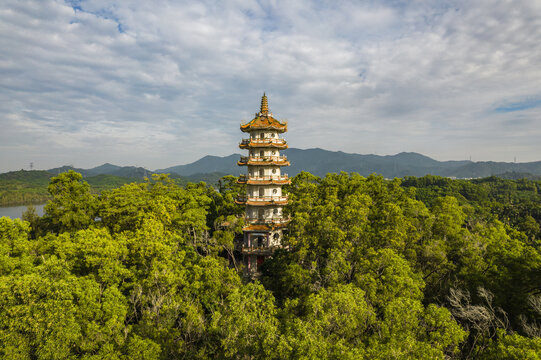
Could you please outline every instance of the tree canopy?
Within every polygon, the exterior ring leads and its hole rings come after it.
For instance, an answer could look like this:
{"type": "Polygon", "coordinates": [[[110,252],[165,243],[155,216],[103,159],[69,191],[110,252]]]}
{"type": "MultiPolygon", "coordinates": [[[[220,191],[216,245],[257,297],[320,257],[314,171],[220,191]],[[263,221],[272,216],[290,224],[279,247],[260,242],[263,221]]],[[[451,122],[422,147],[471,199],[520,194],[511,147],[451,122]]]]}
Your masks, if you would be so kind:
{"type": "Polygon", "coordinates": [[[217,190],[203,183],[180,186],[163,175],[93,195],[80,175],[72,171],[52,178],[48,189],[51,199],[42,218],[29,210],[24,220],[0,218],[0,357],[14,359],[208,359],[538,359],[541,352],[541,258],[538,239],[540,223],[536,183],[519,180],[459,181],[433,177],[386,180],[381,177],[341,173],[319,178],[307,173],[298,174],[287,189],[291,198],[287,211],[292,218],[284,246],[263,264],[260,280],[250,281],[242,277],[243,270],[234,241],[241,234],[243,209],[233,201],[241,189],[233,176],[221,179],[217,190]]]}

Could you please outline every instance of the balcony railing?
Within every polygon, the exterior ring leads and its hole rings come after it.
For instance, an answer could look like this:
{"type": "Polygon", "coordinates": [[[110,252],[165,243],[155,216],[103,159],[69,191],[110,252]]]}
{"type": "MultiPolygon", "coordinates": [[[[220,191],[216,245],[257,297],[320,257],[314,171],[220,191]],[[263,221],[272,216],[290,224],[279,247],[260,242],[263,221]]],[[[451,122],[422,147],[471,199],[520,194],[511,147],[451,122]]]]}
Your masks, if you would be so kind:
{"type": "Polygon", "coordinates": [[[261,162],[278,161],[280,162],[287,161],[287,157],[284,155],[280,155],[282,156],[262,156],[264,157],[258,156],[241,156],[240,161],[240,162],[245,163],[249,161],[256,162],[261,162]]]}
{"type": "Polygon", "coordinates": [[[291,218],[272,217],[274,218],[254,218],[246,217],[244,222],[251,224],[285,224],[289,222],[291,218]]]}
{"type": "Polygon", "coordinates": [[[269,255],[273,253],[278,247],[261,246],[262,247],[252,246],[248,247],[248,246],[243,245],[241,249],[242,253],[254,254],[263,255],[269,255]]]}
{"type": "Polygon", "coordinates": [[[273,181],[271,180],[278,181],[286,181],[289,179],[287,174],[275,175],[269,176],[249,175],[243,174],[239,176],[239,180],[242,181],[252,180],[253,181],[273,181]]]}
{"type": "Polygon", "coordinates": [[[258,144],[277,144],[281,145],[282,144],[286,144],[286,140],[285,139],[277,138],[267,138],[263,139],[259,138],[250,138],[246,139],[242,139],[241,143],[239,144],[246,145],[247,145],[251,143],[258,144]]]}
{"type": "Polygon", "coordinates": [[[287,195],[284,196],[239,196],[238,199],[239,202],[244,202],[248,201],[253,202],[281,202],[289,200],[287,195]]]}

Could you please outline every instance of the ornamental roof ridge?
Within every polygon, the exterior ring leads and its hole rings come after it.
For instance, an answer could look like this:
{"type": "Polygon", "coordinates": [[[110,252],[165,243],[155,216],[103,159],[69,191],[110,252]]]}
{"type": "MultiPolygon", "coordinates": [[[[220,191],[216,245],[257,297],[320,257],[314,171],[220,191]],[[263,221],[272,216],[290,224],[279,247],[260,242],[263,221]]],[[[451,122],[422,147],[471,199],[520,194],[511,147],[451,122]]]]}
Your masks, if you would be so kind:
{"type": "Polygon", "coordinates": [[[268,98],[265,93],[264,94],[261,100],[261,105],[260,112],[256,113],[254,118],[249,122],[245,124],[241,124],[240,129],[244,132],[248,132],[254,130],[264,130],[271,129],[276,130],[279,132],[287,132],[287,121],[280,122],[280,121],[274,118],[271,112],[269,112],[268,102],[268,98]]]}

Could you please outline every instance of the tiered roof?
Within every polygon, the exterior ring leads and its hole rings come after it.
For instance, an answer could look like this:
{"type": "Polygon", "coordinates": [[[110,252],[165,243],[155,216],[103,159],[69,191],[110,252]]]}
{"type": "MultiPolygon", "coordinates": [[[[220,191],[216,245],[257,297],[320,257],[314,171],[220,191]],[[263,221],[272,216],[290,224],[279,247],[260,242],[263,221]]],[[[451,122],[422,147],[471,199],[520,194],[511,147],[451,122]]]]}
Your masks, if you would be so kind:
{"type": "Polygon", "coordinates": [[[260,148],[266,148],[287,149],[288,147],[286,141],[282,139],[253,139],[243,139],[241,143],[239,144],[239,148],[243,149],[260,148]]]}
{"type": "Polygon", "coordinates": [[[281,122],[274,118],[269,111],[268,106],[268,101],[266,96],[264,93],[261,103],[261,108],[259,113],[256,113],[255,117],[249,123],[240,125],[241,131],[245,132],[249,132],[255,130],[275,130],[282,133],[287,131],[287,122],[281,122]]]}
{"type": "Polygon", "coordinates": [[[237,183],[241,184],[256,185],[287,185],[291,184],[291,181],[287,176],[277,177],[276,178],[270,177],[262,179],[250,179],[247,177],[242,175],[238,178],[237,183]]]}
{"type": "Polygon", "coordinates": [[[287,198],[283,198],[276,200],[271,198],[267,201],[255,200],[252,198],[244,198],[240,197],[236,199],[235,198],[235,203],[241,205],[261,206],[278,205],[286,205],[288,204],[288,200],[287,198]]]}
{"type": "Polygon", "coordinates": [[[287,223],[283,224],[268,224],[270,225],[264,224],[256,224],[248,225],[243,228],[244,231],[271,231],[273,230],[287,228],[287,223]]]}
{"type": "Polygon", "coordinates": [[[253,159],[255,158],[246,158],[242,157],[237,163],[238,166],[257,165],[265,165],[286,166],[290,166],[290,162],[286,160],[285,156],[280,158],[275,156],[274,160],[272,157],[263,158],[255,160],[253,159]]]}

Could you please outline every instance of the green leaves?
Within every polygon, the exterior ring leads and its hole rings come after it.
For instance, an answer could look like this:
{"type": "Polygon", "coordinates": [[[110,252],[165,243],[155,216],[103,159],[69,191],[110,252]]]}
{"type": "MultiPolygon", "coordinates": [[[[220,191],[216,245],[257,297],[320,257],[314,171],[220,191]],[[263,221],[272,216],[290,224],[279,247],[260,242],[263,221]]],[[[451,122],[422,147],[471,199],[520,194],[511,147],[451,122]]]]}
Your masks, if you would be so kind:
{"type": "Polygon", "coordinates": [[[0,352],[6,358],[62,359],[75,357],[75,354],[96,355],[114,357],[119,355],[118,350],[123,343],[124,318],[127,311],[127,302],[115,287],[104,289],[91,278],[74,276],[67,273],[59,277],[54,268],[63,264],[52,257],[47,263],[36,268],[36,272],[22,276],[12,276],[2,277],[0,284],[0,306],[3,310],[0,317],[0,352]]]}
{"type": "Polygon", "coordinates": [[[273,296],[258,283],[251,283],[231,292],[225,299],[223,307],[213,313],[209,331],[210,336],[218,338],[221,350],[215,354],[228,359],[251,358],[279,359],[282,352],[288,349],[281,349],[280,336],[273,296]]]}
{"type": "Polygon", "coordinates": [[[82,175],[71,170],[68,172],[59,174],[57,177],[53,177],[48,187],[48,191],[53,198],[45,207],[46,214],[44,220],[51,223],[51,227],[55,232],[74,231],[86,228],[93,224],[96,216],[97,198],[90,193],[90,186],[84,181],[82,181],[82,175]]]}
{"type": "Polygon", "coordinates": [[[34,259],[31,253],[33,249],[33,243],[29,239],[29,234],[30,229],[28,223],[20,221],[19,219],[12,220],[3,216],[0,220],[0,275],[7,275],[16,271],[23,274],[30,270],[33,264],[34,259]]]}
{"type": "Polygon", "coordinates": [[[288,187],[291,201],[287,211],[292,218],[286,242],[288,248],[277,251],[263,263],[261,282],[245,282],[239,275],[242,267],[235,243],[243,228],[242,209],[233,201],[241,190],[234,177],[222,178],[218,191],[201,183],[179,187],[164,175],[156,175],[143,183],[127,185],[93,196],[79,174],[71,172],[53,178],[49,190],[53,198],[43,219],[28,212],[28,222],[0,218],[0,357],[25,359],[78,358],[145,359],[206,358],[251,359],[353,359],[536,358],[538,352],[539,310],[537,295],[541,288],[541,255],[537,246],[537,213],[518,221],[509,219],[526,211],[509,203],[494,203],[494,186],[500,198],[521,199],[515,192],[535,193],[530,183],[482,182],[465,184],[438,177],[387,181],[381,177],[341,173],[318,178],[308,173],[299,173],[288,187]],[[490,205],[468,204],[471,199],[490,201],[490,205]],[[495,213],[508,215],[508,220],[498,221],[495,213]],[[451,295],[463,294],[459,301],[451,295]],[[474,292],[483,285],[483,292],[474,292]]]}

